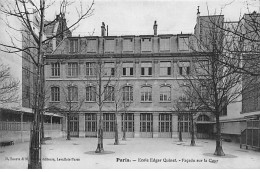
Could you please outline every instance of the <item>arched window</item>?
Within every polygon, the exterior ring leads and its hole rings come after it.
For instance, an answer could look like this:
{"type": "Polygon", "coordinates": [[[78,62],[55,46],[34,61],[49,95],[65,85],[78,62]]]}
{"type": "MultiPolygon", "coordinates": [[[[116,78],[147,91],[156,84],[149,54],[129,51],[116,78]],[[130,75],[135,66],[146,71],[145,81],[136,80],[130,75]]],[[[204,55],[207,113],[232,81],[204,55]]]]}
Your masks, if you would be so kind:
{"type": "Polygon", "coordinates": [[[132,101],[133,101],[133,87],[131,86],[124,86],[123,89],[123,101],[127,102],[132,101]]]}
{"type": "Polygon", "coordinates": [[[164,86],[160,87],[160,101],[163,102],[167,102],[171,101],[171,90],[169,86],[164,86]]]}
{"type": "Polygon", "coordinates": [[[86,89],[86,101],[96,101],[96,88],[93,86],[87,86],[86,89]]]}
{"type": "Polygon", "coordinates": [[[206,115],[200,115],[197,120],[198,121],[210,121],[209,117],[206,115]]]}
{"type": "Polygon", "coordinates": [[[55,102],[59,102],[60,100],[60,88],[56,86],[52,86],[54,87],[51,87],[51,101],[55,102]]]}
{"type": "Polygon", "coordinates": [[[105,101],[114,101],[115,100],[114,87],[112,86],[106,86],[105,88],[105,92],[104,97],[105,101]]]}
{"type": "Polygon", "coordinates": [[[141,101],[144,102],[148,102],[152,101],[152,88],[148,86],[145,86],[141,88],[141,101]]]}
{"type": "Polygon", "coordinates": [[[76,86],[69,86],[68,89],[68,96],[67,99],[68,97],[67,101],[78,101],[78,87],[76,86]]]}

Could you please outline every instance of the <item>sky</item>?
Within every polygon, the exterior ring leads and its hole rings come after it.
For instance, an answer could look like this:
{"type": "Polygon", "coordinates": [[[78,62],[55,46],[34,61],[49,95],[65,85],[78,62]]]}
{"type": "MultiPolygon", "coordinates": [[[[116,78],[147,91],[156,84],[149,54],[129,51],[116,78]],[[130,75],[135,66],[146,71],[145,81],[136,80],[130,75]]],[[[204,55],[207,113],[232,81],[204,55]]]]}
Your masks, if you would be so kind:
{"type": "MultiPolygon", "coordinates": [[[[91,35],[94,30],[94,35],[100,36],[100,32],[101,23],[104,22],[108,25],[109,35],[136,35],[153,34],[153,24],[156,19],[158,26],[158,34],[177,34],[182,32],[185,33],[192,33],[196,22],[197,9],[199,5],[201,15],[216,14],[224,14],[226,21],[237,21],[242,14],[254,11],[254,10],[259,11],[259,0],[185,0],[113,0],[95,0],[94,11],[93,15],[82,22],[78,28],[73,33],[73,35],[78,36],[78,35],[85,36],[91,35]]],[[[70,25],[75,17],[75,10],[77,3],[72,6],[67,8],[67,12],[66,17],[70,25]]],[[[56,9],[49,13],[47,17],[51,20],[59,10],[56,9]]],[[[90,4],[91,0],[84,0],[84,4],[90,4]]]]}
{"type": "MultiPolygon", "coordinates": [[[[92,16],[82,21],[78,27],[73,32],[73,36],[90,36],[88,35],[100,36],[101,32],[101,23],[104,22],[108,25],[109,35],[146,35],[153,34],[153,24],[156,19],[158,26],[158,34],[170,34],[189,33],[193,33],[196,22],[197,9],[199,5],[200,13],[202,16],[216,14],[221,14],[225,15],[225,21],[236,21],[245,13],[256,11],[259,12],[260,0],[181,0],[106,0],[95,0],[94,8],[94,12],[92,16]]],[[[15,78],[21,79],[22,73],[21,62],[21,58],[13,54],[7,54],[0,51],[0,62],[9,65],[11,68],[11,72],[15,78]]],[[[77,16],[76,11],[76,7],[79,7],[79,0],[75,0],[75,3],[67,8],[66,18],[69,26],[71,25],[77,16]]],[[[56,0],[52,6],[46,10],[46,19],[52,21],[55,17],[55,15],[59,13],[59,7],[60,1],[56,0]]],[[[4,30],[9,30],[0,19],[0,38],[1,42],[6,42],[10,41],[9,37],[4,30]]],[[[83,5],[90,5],[93,0],[83,0],[83,5]]],[[[21,26],[14,20],[10,22],[16,23],[17,28],[21,26]]],[[[47,0],[46,4],[52,3],[54,0],[47,0]]],[[[6,0],[0,0],[0,2],[4,2],[6,0]]],[[[87,6],[83,6],[84,10],[87,6]]],[[[35,0],[36,3],[40,1],[35,0]]],[[[20,37],[17,34],[16,37],[20,37]]]]}

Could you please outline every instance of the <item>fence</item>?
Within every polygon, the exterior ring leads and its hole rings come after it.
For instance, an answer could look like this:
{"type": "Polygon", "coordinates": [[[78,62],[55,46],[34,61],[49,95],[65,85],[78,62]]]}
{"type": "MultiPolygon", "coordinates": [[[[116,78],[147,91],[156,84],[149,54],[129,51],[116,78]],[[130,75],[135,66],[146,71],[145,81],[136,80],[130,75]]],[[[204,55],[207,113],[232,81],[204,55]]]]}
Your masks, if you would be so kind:
{"type": "MultiPolygon", "coordinates": [[[[30,131],[31,122],[8,122],[0,121],[0,132],[1,130],[6,131],[30,131]]],[[[60,130],[62,129],[62,125],[61,124],[57,124],[45,123],[44,126],[44,130],[60,130]]]]}
{"type": "Polygon", "coordinates": [[[260,121],[258,120],[250,120],[252,121],[247,121],[247,128],[241,132],[241,135],[240,148],[242,148],[242,146],[246,146],[246,148],[247,150],[250,145],[250,147],[260,149],[260,121]]]}

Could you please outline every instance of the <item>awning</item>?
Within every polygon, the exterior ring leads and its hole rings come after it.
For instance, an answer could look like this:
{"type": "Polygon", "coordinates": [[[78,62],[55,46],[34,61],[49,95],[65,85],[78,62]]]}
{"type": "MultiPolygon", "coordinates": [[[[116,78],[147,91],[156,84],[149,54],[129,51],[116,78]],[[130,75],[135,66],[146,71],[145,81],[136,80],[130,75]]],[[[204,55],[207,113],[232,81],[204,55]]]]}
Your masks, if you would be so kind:
{"type": "MultiPolygon", "coordinates": [[[[3,109],[12,111],[21,112],[29,113],[33,114],[33,109],[19,106],[17,107],[4,107],[0,109],[3,109]]],[[[51,116],[61,117],[63,116],[54,113],[46,112],[45,111],[44,115],[51,116]]]]}

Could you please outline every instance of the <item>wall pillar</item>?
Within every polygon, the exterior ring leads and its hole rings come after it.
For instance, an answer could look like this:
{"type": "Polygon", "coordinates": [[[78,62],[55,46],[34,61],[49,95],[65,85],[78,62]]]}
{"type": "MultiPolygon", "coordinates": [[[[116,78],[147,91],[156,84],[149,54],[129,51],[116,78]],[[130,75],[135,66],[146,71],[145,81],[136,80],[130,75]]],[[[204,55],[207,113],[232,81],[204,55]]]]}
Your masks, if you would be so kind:
{"type": "Polygon", "coordinates": [[[23,123],[23,114],[25,113],[21,112],[21,132],[20,130],[21,134],[21,142],[24,142],[23,134],[24,130],[23,123]]]}
{"type": "Polygon", "coordinates": [[[51,132],[53,129],[53,120],[52,122],[53,116],[51,116],[51,132]]]}
{"type": "Polygon", "coordinates": [[[79,116],[79,137],[85,137],[85,115],[82,113],[80,113],[79,116]]]}
{"type": "Polygon", "coordinates": [[[134,137],[138,137],[136,138],[140,137],[140,113],[134,113],[134,137]]]}
{"type": "Polygon", "coordinates": [[[159,134],[159,113],[153,113],[153,138],[158,138],[159,134]]]}
{"type": "Polygon", "coordinates": [[[172,138],[178,138],[178,115],[173,113],[172,116],[172,138]]]}

